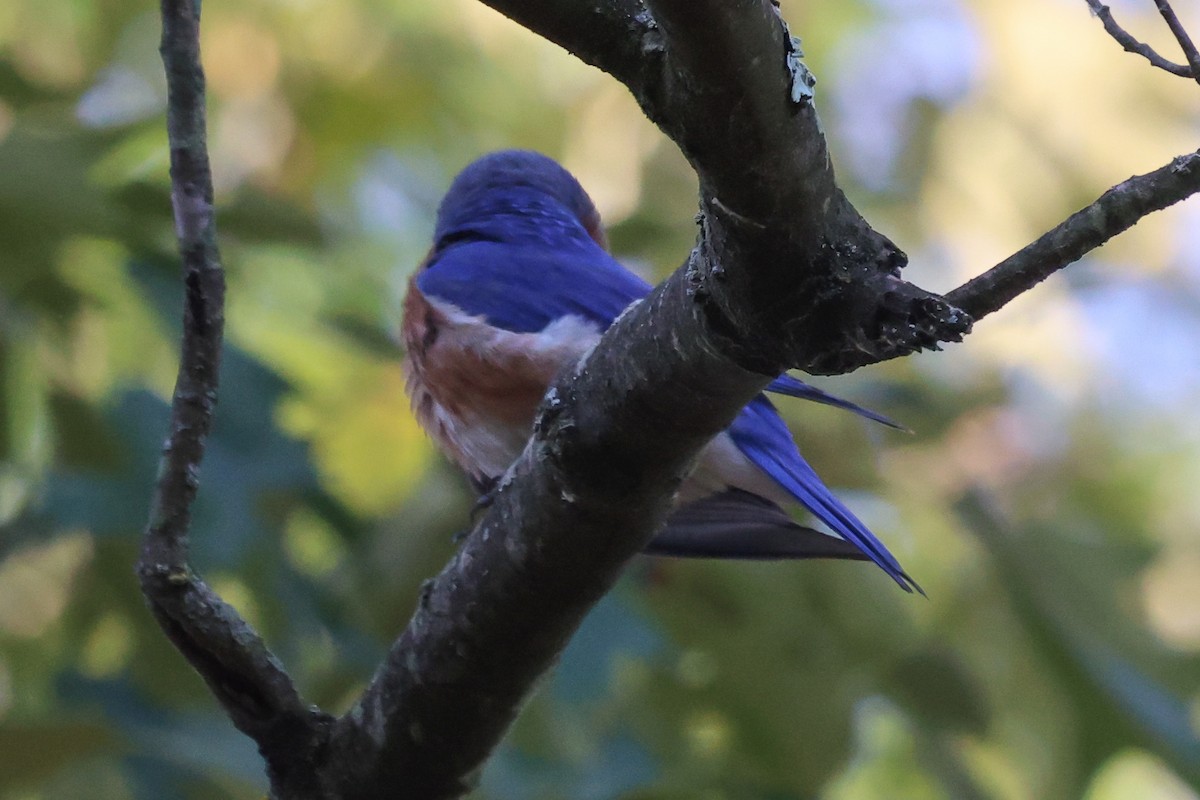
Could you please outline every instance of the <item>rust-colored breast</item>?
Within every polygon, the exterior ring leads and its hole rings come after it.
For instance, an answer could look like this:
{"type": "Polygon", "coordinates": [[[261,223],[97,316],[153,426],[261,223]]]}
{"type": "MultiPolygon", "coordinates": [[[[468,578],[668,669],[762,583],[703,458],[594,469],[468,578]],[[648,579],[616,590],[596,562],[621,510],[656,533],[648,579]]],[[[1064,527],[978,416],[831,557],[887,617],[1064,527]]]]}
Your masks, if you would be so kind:
{"type": "Polygon", "coordinates": [[[529,436],[536,408],[554,376],[567,363],[572,363],[599,338],[595,330],[554,326],[541,333],[516,333],[492,327],[484,318],[469,315],[449,303],[427,298],[411,280],[404,304],[402,331],[407,351],[405,364],[406,386],[418,421],[439,446],[466,471],[479,478],[497,478],[519,454],[529,436]]]}

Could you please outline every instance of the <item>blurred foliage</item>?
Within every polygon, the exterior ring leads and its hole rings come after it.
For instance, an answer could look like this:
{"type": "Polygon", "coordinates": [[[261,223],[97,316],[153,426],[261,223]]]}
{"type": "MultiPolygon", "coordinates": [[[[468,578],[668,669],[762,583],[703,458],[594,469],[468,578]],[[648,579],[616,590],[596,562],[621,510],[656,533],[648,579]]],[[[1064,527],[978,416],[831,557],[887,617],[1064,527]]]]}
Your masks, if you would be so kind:
{"type": "MultiPolygon", "coordinates": [[[[883,574],[859,563],[728,564],[642,560],[592,615],[483,775],[478,798],[763,798],[1054,798],[1182,800],[1200,791],[1200,426],[1192,410],[1200,397],[1200,206],[1193,200],[1154,218],[981,324],[966,344],[821,383],[907,423],[913,436],[873,428],[829,409],[785,405],[806,454],[928,589],[929,601],[900,595],[883,574]]],[[[408,274],[425,252],[437,198],[454,172],[480,152],[509,145],[540,149],[565,161],[598,200],[619,257],[652,278],[677,266],[693,241],[694,180],[676,150],[645,121],[621,86],[470,0],[428,3],[357,0],[205,3],[204,36],[223,253],[229,270],[229,340],[219,412],[205,462],[193,533],[195,564],[264,634],[312,700],[334,711],[346,708],[411,612],[420,581],[442,566],[469,514],[465,484],[434,453],[408,415],[391,334],[408,274]]],[[[130,0],[10,0],[0,6],[0,800],[261,797],[262,765],[146,615],[131,571],[161,444],[176,359],[180,295],[170,213],[156,14],[130,0]]],[[[1115,182],[1197,146],[1196,86],[1150,69],[1107,38],[1079,0],[826,0],[783,7],[805,47],[841,176],[857,204],[912,255],[912,279],[945,290],[1007,255],[1115,182]]],[[[1173,53],[1149,2],[1115,9],[1136,34],[1173,53]]]]}

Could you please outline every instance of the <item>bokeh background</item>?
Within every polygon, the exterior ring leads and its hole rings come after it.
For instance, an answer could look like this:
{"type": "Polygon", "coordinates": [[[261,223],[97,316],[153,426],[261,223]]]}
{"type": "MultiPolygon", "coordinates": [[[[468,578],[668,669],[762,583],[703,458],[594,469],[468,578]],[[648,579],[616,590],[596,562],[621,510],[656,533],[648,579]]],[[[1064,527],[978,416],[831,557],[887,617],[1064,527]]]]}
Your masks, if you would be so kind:
{"type": "MultiPolygon", "coordinates": [[[[965,343],[818,383],[906,423],[910,436],[790,400],[781,404],[808,458],[928,590],[928,601],[904,595],[879,571],[859,563],[733,564],[641,560],[591,616],[482,776],[477,798],[703,798],[1195,800],[1200,794],[1200,217],[1195,199],[1156,216],[981,323],[965,343]]],[[[432,449],[408,414],[392,335],[406,278],[427,248],[436,201],[455,171],[481,152],[515,145],[560,157],[597,199],[619,258],[652,279],[680,264],[694,239],[695,180],[675,148],[648,124],[620,85],[471,0],[206,0],[203,43],[209,78],[211,143],[229,288],[228,343],[219,413],[205,463],[193,537],[196,567],[260,629],[314,703],[345,710],[411,612],[419,583],[446,562],[471,508],[465,484],[432,449]]],[[[131,0],[7,0],[0,4],[0,799],[261,798],[265,784],[258,758],[148,618],[131,572],[165,427],[176,362],[180,293],[169,206],[157,11],[131,0]]],[[[910,279],[946,291],[1011,253],[1116,182],[1200,143],[1200,88],[1124,54],[1078,0],[817,0],[782,4],[818,78],[817,98],[845,188],[867,216],[911,254],[910,279]]],[[[1132,31],[1175,54],[1149,0],[1113,3],[1132,31]]],[[[1179,10],[1200,35],[1198,6],[1181,1],[1179,10]]]]}

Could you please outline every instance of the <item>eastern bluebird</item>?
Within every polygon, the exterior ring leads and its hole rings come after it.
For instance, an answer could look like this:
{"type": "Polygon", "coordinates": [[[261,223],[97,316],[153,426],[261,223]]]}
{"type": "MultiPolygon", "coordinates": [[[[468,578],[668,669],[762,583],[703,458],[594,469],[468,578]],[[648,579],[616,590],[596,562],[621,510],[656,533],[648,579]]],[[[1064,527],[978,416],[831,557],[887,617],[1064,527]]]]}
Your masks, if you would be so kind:
{"type": "MultiPolygon", "coordinates": [[[[481,490],[493,484],[519,456],[531,434],[535,410],[557,372],[583,358],[622,310],[648,293],[652,286],[621,266],[607,251],[598,212],[576,179],[552,159],[528,151],[504,151],[482,157],[460,172],[439,207],[432,250],[409,282],[401,331],[406,347],[406,385],[418,422],[481,490]]],[[[785,424],[769,400],[761,393],[707,446],[678,495],[676,509],[646,551],[655,554],[728,558],[848,558],[874,561],[906,591],[921,590],[868,528],[832,494],[801,456],[785,424]],[[837,533],[831,535],[797,525],[783,509],[801,505],[837,533]]],[[[767,386],[767,391],[840,407],[890,425],[887,419],[784,374],[767,386]]]]}

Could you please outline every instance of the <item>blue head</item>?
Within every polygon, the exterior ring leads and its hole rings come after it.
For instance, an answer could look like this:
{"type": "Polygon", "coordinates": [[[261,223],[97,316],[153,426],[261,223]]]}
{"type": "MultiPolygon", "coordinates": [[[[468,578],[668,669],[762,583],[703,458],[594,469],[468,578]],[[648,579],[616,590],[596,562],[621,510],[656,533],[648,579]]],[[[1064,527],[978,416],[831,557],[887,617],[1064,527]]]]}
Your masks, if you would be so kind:
{"type": "Polygon", "coordinates": [[[527,241],[558,243],[586,237],[604,246],[604,238],[598,213],[591,200],[575,178],[554,160],[535,152],[522,150],[507,150],[488,154],[468,165],[455,179],[439,207],[434,237],[436,250],[441,250],[455,242],[465,240],[487,240],[513,243],[527,241]]]}
{"type": "Polygon", "coordinates": [[[467,313],[486,317],[491,324],[515,332],[538,332],[564,315],[575,315],[605,329],[628,304],[649,292],[650,285],[621,266],[606,252],[598,212],[574,176],[548,157],[530,151],[512,150],[485,155],[468,166],[456,177],[439,207],[433,249],[415,278],[417,287],[428,295],[451,303],[467,313]]]}

